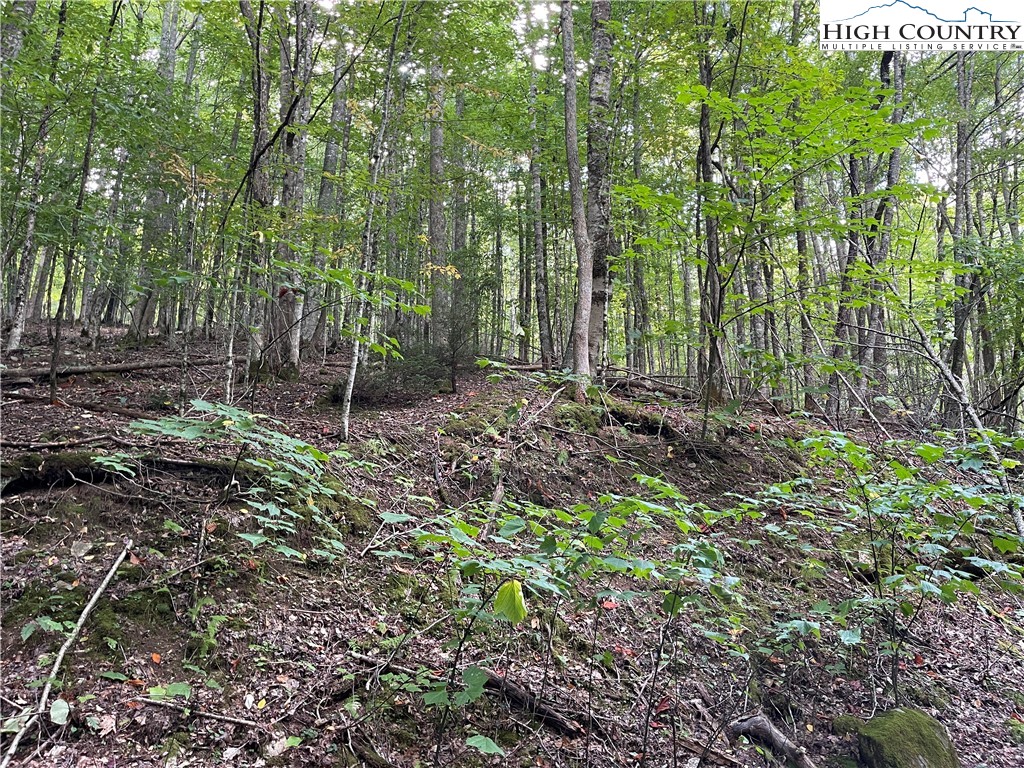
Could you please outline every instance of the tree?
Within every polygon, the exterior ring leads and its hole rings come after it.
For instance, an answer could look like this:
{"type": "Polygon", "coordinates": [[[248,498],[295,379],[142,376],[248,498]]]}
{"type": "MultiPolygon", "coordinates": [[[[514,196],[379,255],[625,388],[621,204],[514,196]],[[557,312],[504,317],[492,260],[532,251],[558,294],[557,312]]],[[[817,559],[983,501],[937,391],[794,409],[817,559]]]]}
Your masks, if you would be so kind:
{"type": "Polygon", "coordinates": [[[589,346],[594,256],[584,204],[581,166],[579,157],[577,123],[577,77],[572,6],[571,0],[562,0],[560,18],[563,47],[563,64],[565,83],[565,141],[573,239],[576,251],[577,273],[577,285],[572,337],[572,370],[582,381],[577,385],[576,398],[580,401],[585,400],[585,387],[582,382],[591,376],[589,346]]]}

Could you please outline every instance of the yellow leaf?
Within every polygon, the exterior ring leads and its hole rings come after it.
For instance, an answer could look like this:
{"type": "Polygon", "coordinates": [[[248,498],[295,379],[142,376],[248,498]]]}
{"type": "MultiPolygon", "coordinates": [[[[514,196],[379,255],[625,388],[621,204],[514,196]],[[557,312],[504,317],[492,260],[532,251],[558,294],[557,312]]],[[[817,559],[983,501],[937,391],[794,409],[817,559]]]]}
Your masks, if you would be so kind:
{"type": "Polygon", "coordinates": [[[260,700],[257,704],[257,709],[264,709],[267,703],[265,698],[260,700]]]}

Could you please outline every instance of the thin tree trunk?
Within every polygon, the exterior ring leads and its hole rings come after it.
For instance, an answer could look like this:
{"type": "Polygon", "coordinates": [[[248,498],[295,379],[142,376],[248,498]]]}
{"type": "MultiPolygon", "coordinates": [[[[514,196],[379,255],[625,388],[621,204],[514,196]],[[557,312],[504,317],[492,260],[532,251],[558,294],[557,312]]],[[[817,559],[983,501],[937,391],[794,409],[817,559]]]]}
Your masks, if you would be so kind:
{"type": "Polygon", "coordinates": [[[591,375],[589,348],[594,257],[584,205],[582,182],[582,171],[579,156],[577,128],[577,79],[572,4],[570,0],[561,0],[560,19],[563,42],[563,64],[565,79],[565,138],[573,236],[577,259],[577,291],[572,334],[572,371],[581,379],[577,382],[575,396],[578,402],[586,401],[586,381],[591,375]]]}
{"type": "Polygon", "coordinates": [[[587,233],[592,245],[591,313],[588,334],[590,370],[596,372],[602,364],[602,352],[608,304],[610,300],[609,261],[615,254],[617,244],[611,223],[611,179],[612,111],[610,103],[612,72],[612,54],[613,38],[609,26],[611,19],[611,0],[593,0],[591,7],[592,49],[592,63],[589,88],[589,113],[587,131],[587,233]]]}
{"type": "MultiPolygon", "coordinates": [[[[965,52],[957,52],[956,57],[957,93],[960,115],[956,125],[954,200],[954,215],[952,233],[954,260],[959,264],[967,264],[969,257],[966,248],[967,229],[970,216],[968,187],[971,174],[971,124],[970,113],[972,102],[973,59],[965,52]]],[[[949,369],[952,376],[962,383],[965,361],[967,324],[970,308],[968,297],[972,275],[962,274],[956,277],[957,284],[964,292],[953,301],[953,339],[950,345],[949,358],[949,369]]],[[[943,408],[943,418],[946,426],[956,426],[962,417],[962,406],[955,392],[950,391],[945,398],[943,408]]]]}
{"type": "MultiPolygon", "coordinates": [[[[6,353],[20,348],[25,325],[27,297],[26,292],[29,280],[35,260],[35,233],[39,207],[42,203],[41,182],[46,150],[46,142],[50,128],[50,122],[55,111],[55,105],[49,100],[44,108],[37,135],[38,152],[34,166],[31,187],[29,210],[26,225],[26,233],[14,291],[14,309],[12,313],[12,324],[5,348],[6,353]]],[[[55,87],[58,66],[62,53],[62,47],[66,26],[68,6],[67,0],[62,0],[59,13],[54,45],[50,60],[50,71],[48,80],[51,88],[55,87]]],[[[20,40],[16,44],[20,51],[20,40]]],[[[9,34],[5,28],[4,35],[9,34]]],[[[9,41],[12,46],[15,42],[9,41]]]]}
{"type": "Polygon", "coordinates": [[[361,273],[359,279],[357,312],[352,326],[358,331],[354,334],[352,354],[342,405],[342,440],[348,442],[351,404],[360,354],[361,338],[359,324],[368,304],[367,298],[368,282],[365,274],[374,267],[374,215],[379,204],[377,184],[384,145],[384,137],[388,124],[391,95],[391,86],[397,42],[408,1],[404,0],[395,22],[395,26],[388,52],[388,57],[385,69],[380,123],[371,146],[369,165],[369,193],[362,239],[361,273]]]}
{"type": "Polygon", "coordinates": [[[538,74],[536,66],[531,63],[530,106],[532,143],[530,161],[530,169],[532,192],[533,249],[535,278],[535,291],[541,359],[541,365],[546,370],[553,366],[554,359],[548,291],[547,264],[547,255],[543,207],[544,196],[540,167],[541,150],[540,145],[540,135],[537,118],[537,84],[538,74]]]}
{"type": "Polygon", "coordinates": [[[66,311],[70,309],[69,300],[71,293],[71,286],[87,184],[91,170],[92,154],[97,122],[97,102],[101,84],[100,80],[105,75],[111,38],[123,4],[122,0],[113,0],[111,15],[102,45],[102,61],[92,95],[90,107],[89,124],[81,166],[78,192],[70,227],[70,243],[64,257],[64,280],[55,321],[55,326],[50,365],[50,401],[56,400],[57,372],[60,356],[63,326],[66,311]]]}

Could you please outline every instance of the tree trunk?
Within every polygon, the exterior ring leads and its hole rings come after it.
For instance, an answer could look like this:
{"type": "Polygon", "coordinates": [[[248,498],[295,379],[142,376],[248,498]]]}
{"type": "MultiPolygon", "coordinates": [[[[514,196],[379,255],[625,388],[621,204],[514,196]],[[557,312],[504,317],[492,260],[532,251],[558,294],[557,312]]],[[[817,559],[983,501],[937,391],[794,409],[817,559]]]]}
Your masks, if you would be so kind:
{"type": "MultiPolygon", "coordinates": [[[[957,96],[960,112],[956,127],[954,198],[954,215],[952,233],[954,260],[959,264],[967,264],[970,259],[967,249],[968,224],[970,215],[968,187],[971,174],[971,123],[973,60],[967,52],[958,52],[956,56],[957,96]]],[[[954,300],[953,311],[953,337],[949,352],[949,368],[952,375],[960,383],[964,372],[967,328],[970,309],[969,300],[969,291],[972,274],[961,274],[956,276],[956,283],[963,293],[954,300]]],[[[948,426],[956,426],[962,417],[961,404],[955,393],[948,392],[943,404],[943,421],[948,426]]]]}
{"type": "MultiPolygon", "coordinates": [[[[721,326],[724,308],[724,288],[719,270],[721,261],[718,218],[710,209],[709,192],[715,188],[712,154],[713,150],[710,120],[712,110],[706,99],[701,104],[698,127],[699,143],[697,157],[697,178],[702,189],[700,193],[701,203],[704,247],[706,263],[702,288],[701,305],[702,326],[704,330],[707,356],[703,376],[704,395],[708,405],[720,404],[724,399],[725,379],[723,352],[724,332],[721,326]]],[[[699,81],[710,93],[714,83],[714,60],[709,50],[699,57],[699,81]]],[[[700,17],[694,21],[709,30],[715,23],[716,11],[704,5],[700,17]]]]}
{"type": "Polygon", "coordinates": [[[385,68],[380,122],[370,148],[367,209],[362,234],[361,274],[358,278],[358,295],[356,315],[352,324],[354,329],[353,346],[342,405],[342,440],[348,441],[351,403],[360,355],[362,317],[368,304],[367,296],[368,284],[366,273],[374,267],[375,240],[374,219],[379,202],[379,193],[377,186],[391,102],[391,84],[398,38],[408,1],[404,0],[396,19],[385,68]]]}
{"type": "Polygon", "coordinates": [[[70,243],[64,257],[64,280],[55,320],[55,326],[50,365],[50,401],[56,400],[57,375],[62,339],[62,331],[66,311],[70,310],[71,287],[87,185],[92,166],[92,154],[97,122],[97,102],[103,76],[106,72],[110,42],[122,5],[122,0],[114,0],[106,33],[101,45],[102,64],[99,68],[91,99],[88,129],[82,159],[77,197],[71,220],[70,231],[70,243]]]}
{"type": "Polygon", "coordinates": [[[310,116],[310,80],[312,72],[313,0],[295,0],[292,6],[294,14],[286,23],[294,28],[294,49],[288,45],[288,38],[281,36],[281,124],[290,127],[284,132],[282,149],[284,164],[281,199],[283,234],[278,250],[278,258],[291,265],[282,276],[286,282],[279,287],[277,293],[278,326],[274,336],[284,342],[283,366],[279,372],[290,378],[297,378],[299,374],[304,300],[302,253],[294,251],[289,242],[301,239],[300,231],[304,196],[307,124],[310,116]]]}
{"type": "Polygon", "coordinates": [[[37,7],[37,0],[13,0],[3,8],[2,25],[0,29],[0,55],[5,73],[17,58],[37,7]]]}
{"type": "MultiPolygon", "coordinates": [[[[149,167],[150,186],[146,196],[145,210],[140,248],[141,269],[139,283],[142,287],[142,292],[133,306],[131,324],[128,335],[128,339],[140,345],[146,339],[153,324],[159,298],[153,280],[152,263],[166,247],[172,224],[171,197],[164,188],[161,164],[154,159],[149,167]]],[[[179,6],[177,0],[168,0],[163,9],[162,28],[157,71],[164,84],[164,106],[169,107],[173,94],[176,58],[176,44],[179,6]]]]}
{"type": "Polygon", "coordinates": [[[443,71],[439,62],[436,58],[430,68],[429,125],[429,173],[430,187],[428,211],[429,265],[431,288],[431,312],[429,332],[430,345],[446,364],[451,364],[451,286],[453,278],[448,260],[447,232],[444,203],[444,122],[445,88],[443,71]]]}
{"type": "Polygon", "coordinates": [[[611,222],[611,183],[610,162],[612,139],[612,112],[610,101],[612,74],[612,54],[613,38],[608,25],[611,19],[611,0],[592,0],[591,20],[593,47],[589,91],[589,111],[587,133],[587,232],[592,244],[592,259],[591,314],[588,335],[590,370],[596,372],[601,365],[607,310],[610,299],[609,262],[617,246],[611,222]]]}
{"type": "MultiPolygon", "coordinates": [[[[41,181],[46,151],[46,142],[49,132],[51,119],[55,111],[55,105],[49,101],[44,108],[37,135],[38,152],[34,166],[31,187],[29,209],[26,224],[26,233],[14,289],[14,309],[12,313],[12,325],[4,350],[9,353],[20,348],[26,320],[27,291],[28,283],[35,261],[35,244],[38,210],[42,202],[41,181]]],[[[49,80],[50,88],[55,88],[58,65],[62,52],[62,46],[66,25],[68,6],[67,0],[62,0],[60,8],[54,46],[51,54],[49,80]]],[[[8,35],[6,24],[2,34],[8,35]]],[[[20,39],[16,45],[20,51],[20,39]]]]}
{"type": "Polygon", "coordinates": [[[573,236],[577,259],[577,291],[572,334],[572,372],[581,378],[577,383],[575,395],[578,402],[586,402],[586,381],[591,375],[589,345],[593,282],[594,256],[584,205],[582,182],[582,172],[579,155],[577,125],[577,79],[572,6],[571,0],[561,0],[560,19],[563,42],[563,64],[565,79],[565,138],[573,236]]]}
{"type": "Polygon", "coordinates": [[[540,167],[540,135],[537,118],[537,85],[538,73],[535,64],[531,61],[530,107],[532,143],[530,161],[530,170],[532,193],[532,207],[534,274],[535,291],[541,359],[541,365],[546,370],[553,366],[554,359],[548,291],[546,240],[543,213],[543,194],[540,167]]]}

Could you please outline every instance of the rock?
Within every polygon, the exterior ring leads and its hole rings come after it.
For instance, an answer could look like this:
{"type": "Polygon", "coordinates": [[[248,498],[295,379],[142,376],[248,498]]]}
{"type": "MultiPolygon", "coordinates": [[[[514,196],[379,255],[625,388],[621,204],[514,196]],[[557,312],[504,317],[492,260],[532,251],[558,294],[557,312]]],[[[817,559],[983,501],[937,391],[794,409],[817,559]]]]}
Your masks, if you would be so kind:
{"type": "Polygon", "coordinates": [[[859,731],[860,760],[868,768],[960,768],[960,762],[945,727],[935,719],[920,710],[905,708],[900,708],[882,714],[868,721],[859,731]]]}

